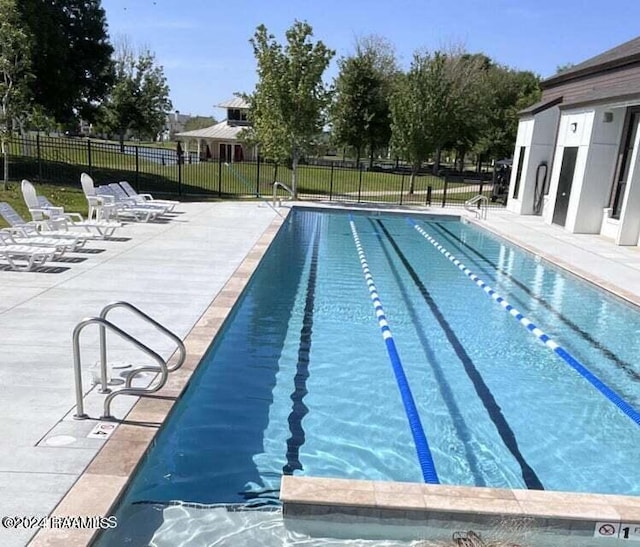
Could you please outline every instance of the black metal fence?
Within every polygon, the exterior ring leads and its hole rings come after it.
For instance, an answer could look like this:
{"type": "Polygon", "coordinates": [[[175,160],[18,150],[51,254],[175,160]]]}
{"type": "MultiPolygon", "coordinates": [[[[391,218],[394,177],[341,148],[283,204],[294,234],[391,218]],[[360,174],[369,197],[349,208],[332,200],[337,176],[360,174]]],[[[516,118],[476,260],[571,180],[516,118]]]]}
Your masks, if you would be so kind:
{"type": "MultiPolygon", "coordinates": [[[[291,187],[291,167],[262,160],[227,164],[220,161],[201,161],[195,153],[187,154],[173,148],[153,147],[73,138],[36,136],[32,138],[14,138],[10,146],[10,178],[16,180],[25,178],[33,181],[80,186],[80,174],[87,171],[98,184],[127,180],[139,191],[158,193],[175,196],[182,199],[273,197],[274,182],[279,181],[291,187]]],[[[296,185],[300,199],[397,204],[425,204],[440,206],[460,205],[473,196],[481,194],[489,198],[491,206],[503,206],[507,193],[493,183],[491,174],[449,174],[439,177],[422,171],[412,178],[410,171],[400,165],[376,165],[370,170],[364,165],[345,166],[333,161],[313,166],[311,162],[298,165],[296,185]]],[[[281,197],[288,195],[281,188],[277,191],[281,197]]]]}

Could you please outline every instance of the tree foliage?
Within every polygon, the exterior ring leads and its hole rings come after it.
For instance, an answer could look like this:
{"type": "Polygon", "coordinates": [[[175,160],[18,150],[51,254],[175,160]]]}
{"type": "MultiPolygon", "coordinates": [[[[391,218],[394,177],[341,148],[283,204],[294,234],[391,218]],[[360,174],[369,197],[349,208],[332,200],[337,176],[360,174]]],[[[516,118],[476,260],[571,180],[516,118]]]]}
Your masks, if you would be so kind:
{"type": "Polygon", "coordinates": [[[415,176],[423,163],[432,153],[437,158],[433,168],[437,172],[439,152],[446,147],[453,147],[463,139],[469,139],[474,117],[474,112],[478,105],[479,93],[482,77],[482,66],[481,59],[455,52],[448,53],[438,52],[432,53],[416,53],[409,71],[400,81],[391,99],[392,137],[392,146],[396,154],[410,163],[412,167],[410,193],[414,188],[415,176]]]}
{"type": "Polygon", "coordinates": [[[286,32],[286,44],[281,46],[263,24],[259,26],[251,40],[257,64],[258,81],[253,94],[245,97],[250,106],[248,116],[252,126],[245,135],[248,140],[259,145],[261,155],[276,161],[292,161],[292,190],[296,196],[296,170],[300,157],[311,145],[315,137],[321,132],[324,121],[323,114],[329,102],[329,94],[322,80],[323,74],[334,54],[322,41],[312,42],[312,27],[306,22],[296,21],[286,32]]]}
{"type": "Polygon", "coordinates": [[[377,37],[368,37],[357,42],[355,54],[339,61],[339,74],[335,82],[335,95],[331,110],[331,117],[334,141],[338,144],[355,148],[357,163],[364,148],[368,146],[371,165],[375,151],[388,145],[391,135],[389,99],[393,79],[398,73],[393,50],[387,42],[377,37]]]}
{"type": "Polygon", "coordinates": [[[217,123],[216,119],[212,116],[193,116],[186,121],[184,125],[184,131],[188,131],[206,128],[211,126],[217,123]]]}
{"type": "Polygon", "coordinates": [[[169,98],[169,89],[162,66],[156,65],[154,56],[148,49],[137,55],[127,43],[123,42],[119,47],[115,61],[116,84],[112,88],[101,108],[100,116],[101,126],[108,131],[118,134],[121,144],[127,132],[131,131],[139,138],[155,138],[165,125],[166,113],[173,107],[169,98]]]}
{"type": "Polygon", "coordinates": [[[108,38],[105,13],[99,0],[20,0],[17,4],[27,29],[33,37],[32,58],[32,70],[34,77],[29,86],[34,101],[43,107],[45,113],[63,123],[75,119],[77,115],[92,122],[96,104],[100,102],[113,82],[113,68],[111,57],[113,50],[108,38]]]}
{"type": "Polygon", "coordinates": [[[495,64],[487,72],[488,90],[483,99],[485,119],[483,123],[482,130],[476,142],[475,149],[478,154],[496,159],[510,157],[513,152],[519,119],[519,112],[523,109],[541,99],[540,77],[529,71],[519,71],[495,64]]]}
{"type": "Polygon", "coordinates": [[[7,142],[11,131],[13,119],[23,111],[28,92],[27,88],[30,76],[30,36],[23,26],[17,7],[16,0],[0,0],[0,148],[4,159],[3,184],[5,188],[8,181],[8,157],[7,142]]]}

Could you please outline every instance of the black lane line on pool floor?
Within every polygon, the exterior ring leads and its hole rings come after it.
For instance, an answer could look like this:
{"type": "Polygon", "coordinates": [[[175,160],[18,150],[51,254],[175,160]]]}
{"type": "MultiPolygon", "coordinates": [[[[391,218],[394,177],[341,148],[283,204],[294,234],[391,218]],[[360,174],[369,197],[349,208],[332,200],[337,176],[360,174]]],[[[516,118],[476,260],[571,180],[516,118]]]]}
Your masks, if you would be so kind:
{"type": "MultiPolygon", "coordinates": [[[[460,250],[464,247],[469,250],[517,286],[533,299],[539,303],[548,311],[559,319],[586,341],[599,351],[606,357],[612,361],[632,379],[635,381],[640,381],[640,373],[636,371],[631,363],[625,361],[610,349],[602,344],[578,325],[565,316],[551,304],[541,297],[537,295],[532,291],[523,283],[503,269],[499,268],[493,261],[475,249],[439,223],[427,224],[427,225],[436,227],[443,233],[445,238],[449,239],[460,250]]],[[[489,276],[496,280],[495,272],[489,272],[480,267],[489,276]]],[[[524,302],[523,307],[528,307],[524,302]]]]}
{"type": "MultiPolygon", "coordinates": [[[[451,417],[455,429],[462,443],[467,461],[476,486],[487,486],[481,467],[471,445],[473,441],[472,435],[456,401],[455,396],[431,345],[422,329],[416,327],[416,332],[428,361],[432,368],[439,390],[451,417]]],[[[369,219],[374,231],[380,242],[380,246],[392,272],[406,305],[413,324],[417,326],[420,322],[419,315],[401,279],[400,273],[397,268],[387,247],[382,244],[382,237],[373,220],[369,219]]]]}
{"type": "Polygon", "coordinates": [[[506,447],[511,453],[520,466],[523,479],[528,489],[544,490],[544,486],[533,469],[528,463],[520,451],[515,435],[504,416],[492,393],[454,332],[426,287],[394,239],[381,221],[376,220],[405,268],[414,282],[425,302],[438,322],[451,346],[462,364],[488,414],[495,426],[506,447]]]}
{"type": "Polygon", "coordinates": [[[315,229],[310,267],[306,293],[306,298],[299,343],[298,358],[294,380],[294,390],[290,397],[293,403],[288,419],[291,436],[287,439],[286,464],[283,468],[283,475],[292,475],[295,470],[302,470],[303,467],[299,459],[299,451],[305,440],[305,432],[301,422],[308,412],[308,408],[304,403],[304,397],[308,394],[307,381],[309,377],[309,367],[312,338],[314,304],[317,276],[319,244],[319,228],[315,229]]]}

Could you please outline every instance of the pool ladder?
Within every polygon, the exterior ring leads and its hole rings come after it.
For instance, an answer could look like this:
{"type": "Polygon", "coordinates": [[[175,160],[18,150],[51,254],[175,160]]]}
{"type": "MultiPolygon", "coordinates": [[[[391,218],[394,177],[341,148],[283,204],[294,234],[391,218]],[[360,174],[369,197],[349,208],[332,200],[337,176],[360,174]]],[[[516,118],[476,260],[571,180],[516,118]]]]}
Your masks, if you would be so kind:
{"type": "Polygon", "coordinates": [[[111,404],[114,398],[119,395],[141,396],[158,391],[164,386],[170,373],[180,368],[186,359],[186,347],[180,338],[154,319],[130,303],[123,301],[118,301],[109,304],[102,309],[99,316],[87,318],[78,323],[74,329],[72,334],[76,401],[76,408],[75,419],[85,419],[89,417],[84,411],[81,356],[80,347],[80,334],[87,326],[95,324],[99,327],[100,371],[100,393],[105,393],[103,419],[113,419],[111,412],[111,404]],[[109,389],[106,336],[107,330],[115,333],[155,360],[158,365],[144,365],[132,368],[127,376],[123,387],[115,390],[109,389]],[[177,361],[170,366],[158,353],[106,318],[109,312],[117,308],[123,308],[132,312],[154,327],[176,344],[178,355],[177,361]],[[147,387],[133,387],[132,382],[142,372],[152,372],[158,374],[147,387]]]}
{"type": "Polygon", "coordinates": [[[277,190],[279,187],[287,191],[290,195],[289,199],[293,199],[294,193],[292,189],[287,185],[281,182],[277,181],[273,183],[273,207],[277,207],[281,206],[281,198],[277,194],[277,190]]]}
{"type": "Polygon", "coordinates": [[[464,208],[469,211],[475,213],[477,219],[487,219],[488,203],[488,198],[481,194],[479,194],[464,202],[464,208]],[[477,207],[472,207],[475,205],[477,207]]]}

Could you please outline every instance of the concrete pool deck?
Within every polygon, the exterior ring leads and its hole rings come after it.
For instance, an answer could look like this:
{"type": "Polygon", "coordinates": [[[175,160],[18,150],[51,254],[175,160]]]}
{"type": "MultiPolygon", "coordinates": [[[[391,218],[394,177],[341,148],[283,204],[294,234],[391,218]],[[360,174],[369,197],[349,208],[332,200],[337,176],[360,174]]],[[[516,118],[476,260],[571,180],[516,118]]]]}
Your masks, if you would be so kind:
{"type": "MultiPolygon", "coordinates": [[[[282,219],[262,203],[181,203],[178,214],[166,224],[128,224],[115,235],[128,241],[94,241],[87,246],[102,251],[77,255],[85,261],[60,265],[69,269],[56,274],[0,272],[0,331],[3,386],[0,458],[0,516],[106,515],[174,402],[277,231],[282,219]],[[189,356],[183,368],[173,376],[157,397],[142,398],[132,411],[124,396],[114,401],[115,417],[127,416],[126,423],[119,425],[109,440],[86,437],[98,422],[72,420],[74,403],[71,329],[86,316],[97,315],[103,306],[115,300],[129,300],[185,339],[189,356]]],[[[640,305],[640,251],[636,248],[620,248],[599,236],[569,234],[534,217],[519,217],[502,210],[490,210],[487,221],[470,220],[640,305]]],[[[32,545],[85,545],[95,530],[41,530],[32,545]]],[[[640,502],[632,497],[626,505],[617,498],[614,511],[590,512],[594,520],[618,518],[640,522],[640,502]]],[[[0,529],[0,544],[9,547],[24,545],[32,538],[37,528],[0,529]]],[[[83,337],[83,362],[90,364],[97,360],[95,332],[83,337]]],[[[136,358],[128,347],[117,342],[111,355],[126,363],[136,358]]],[[[142,334],[158,344],[164,358],[169,358],[174,348],[144,329],[142,334]]],[[[100,416],[99,396],[86,401],[90,417],[100,416]]],[[[454,209],[424,208],[424,213],[467,214],[454,209]]],[[[123,316],[124,324],[133,328],[136,324],[123,316]]],[[[405,502],[393,494],[400,506],[405,502]]]]}

